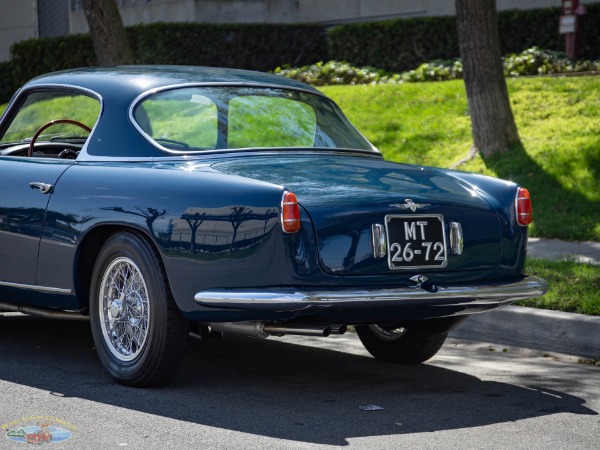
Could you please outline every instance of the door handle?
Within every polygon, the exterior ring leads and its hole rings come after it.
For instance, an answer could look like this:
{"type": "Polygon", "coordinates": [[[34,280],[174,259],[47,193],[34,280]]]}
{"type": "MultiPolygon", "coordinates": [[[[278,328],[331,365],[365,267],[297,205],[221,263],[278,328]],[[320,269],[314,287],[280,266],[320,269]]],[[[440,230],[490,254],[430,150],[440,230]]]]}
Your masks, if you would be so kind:
{"type": "Polygon", "coordinates": [[[42,194],[48,194],[52,192],[53,186],[53,185],[45,183],[39,182],[30,182],[29,185],[31,189],[38,189],[40,190],[42,194]]]}

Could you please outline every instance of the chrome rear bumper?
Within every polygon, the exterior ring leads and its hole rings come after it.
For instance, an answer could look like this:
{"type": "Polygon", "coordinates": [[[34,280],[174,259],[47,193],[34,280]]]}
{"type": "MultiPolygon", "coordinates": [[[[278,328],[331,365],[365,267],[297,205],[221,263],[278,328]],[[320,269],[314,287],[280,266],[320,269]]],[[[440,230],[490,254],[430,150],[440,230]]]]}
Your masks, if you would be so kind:
{"type": "Polygon", "coordinates": [[[305,290],[289,288],[242,289],[224,289],[200,291],[195,296],[195,301],[201,306],[225,309],[233,309],[247,311],[295,311],[309,309],[331,308],[342,309],[358,309],[396,306],[423,305],[436,306],[486,304],[500,304],[541,296],[549,290],[547,282],[539,278],[527,276],[517,281],[480,285],[471,284],[463,285],[419,287],[407,287],[391,289],[365,289],[361,290],[344,288],[332,290],[305,290]]]}

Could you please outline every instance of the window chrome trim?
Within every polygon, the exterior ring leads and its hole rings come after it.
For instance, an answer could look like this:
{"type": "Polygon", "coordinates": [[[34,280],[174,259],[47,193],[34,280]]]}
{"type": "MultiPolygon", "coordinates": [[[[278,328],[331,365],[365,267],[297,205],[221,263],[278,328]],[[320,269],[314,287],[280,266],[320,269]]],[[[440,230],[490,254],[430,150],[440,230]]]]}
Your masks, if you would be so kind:
{"type": "Polygon", "coordinates": [[[121,157],[101,155],[80,154],[76,162],[121,162],[125,163],[142,162],[153,162],[157,163],[168,162],[206,162],[206,160],[229,158],[243,157],[290,155],[293,150],[293,156],[304,155],[325,155],[354,156],[368,158],[384,159],[382,155],[378,152],[372,152],[367,150],[320,148],[297,148],[269,148],[225,149],[206,151],[190,154],[180,154],[157,156],[121,157]]]}
{"type": "MultiPolygon", "coordinates": [[[[268,83],[232,82],[206,82],[204,83],[183,83],[157,87],[149,90],[137,96],[131,103],[128,109],[128,117],[130,122],[139,133],[154,147],[171,155],[200,155],[215,152],[228,152],[240,150],[253,150],[251,149],[214,149],[191,151],[190,150],[182,151],[169,149],[161,145],[145,132],[139,125],[135,119],[134,114],[135,108],[146,98],[161,92],[178,89],[195,88],[226,87],[254,88],[259,89],[273,89],[294,91],[322,97],[335,106],[349,124],[369,145],[372,149],[349,149],[349,150],[381,155],[381,153],[347,118],[339,106],[331,99],[322,93],[316,90],[302,88],[268,83]]],[[[265,147],[258,150],[267,150],[276,149],[277,147],[269,148],[265,147]]],[[[332,149],[344,151],[342,148],[336,148],[332,149]]],[[[295,148],[293,147],[282,147],[285,148],[295,148]]]]}

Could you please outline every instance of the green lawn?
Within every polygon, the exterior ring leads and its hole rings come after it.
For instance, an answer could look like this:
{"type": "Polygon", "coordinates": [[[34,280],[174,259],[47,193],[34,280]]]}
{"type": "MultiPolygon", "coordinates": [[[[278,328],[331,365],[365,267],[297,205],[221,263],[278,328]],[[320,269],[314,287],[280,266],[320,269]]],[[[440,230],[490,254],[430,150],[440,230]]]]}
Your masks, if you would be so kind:
{"type": "Polygon", "coordinates": [[[517,302],[518,305],[569,312],[600,316],[600,266],[596,266],[568,261],[552,262],[539,259],[529,258],[526,265],[525,273],[540,277],[548,281],[550,287],[548,292],[545,296],[529,300],[517,302]]]}

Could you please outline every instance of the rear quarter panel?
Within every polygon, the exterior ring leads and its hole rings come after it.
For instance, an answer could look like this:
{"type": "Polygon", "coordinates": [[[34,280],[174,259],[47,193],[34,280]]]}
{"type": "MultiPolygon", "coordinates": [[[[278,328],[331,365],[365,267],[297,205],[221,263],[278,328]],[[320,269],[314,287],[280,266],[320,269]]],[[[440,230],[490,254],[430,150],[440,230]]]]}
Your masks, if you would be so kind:
{"type": "Polygon", "coordinates": [[[502,252],[500,265],[503,270],[517,274],[523,272],[524,268],[527,247],[528,227],[518,225],[516,218],[515,199],[518,185],[513,182],[472,173],[438,169],[434,169],[444,172],[448,175],[453,176],[467,185],[481,193],[497,212],[500,222],[502,237],[502,252]]]}
{"type": "MultiPolygon", "coordinates": [[[[124,227],[139,230],[155,243],[162,256],[176,302],[184,312],[192,306],[193,296],[198,290],[226,286],[232,287],[254,285],[261,280],[281,280],[289,270],[284,253],[279,222],[279,208],[283,187],[216,172],[203,165],[155,165],[147,163],[93,164],[82,163],[71,167],[58,182],[49,203],[39,257],[39,284],[78,290],[74,279],[82,246],[92,239],[99,227],[124,227]]],[[[83,299],[86,293],[77,292],[83,299]]]]}

